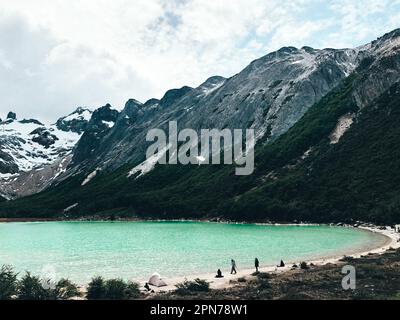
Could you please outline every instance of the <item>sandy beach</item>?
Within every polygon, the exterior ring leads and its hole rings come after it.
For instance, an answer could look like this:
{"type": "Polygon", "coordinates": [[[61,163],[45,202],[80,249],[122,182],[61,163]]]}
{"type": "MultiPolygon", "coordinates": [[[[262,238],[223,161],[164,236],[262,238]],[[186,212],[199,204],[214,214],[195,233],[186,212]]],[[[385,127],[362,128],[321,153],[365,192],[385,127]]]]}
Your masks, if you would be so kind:
{"type": "MultiPolygon", "coordinates": [[[[350,252],[345,255],[340,255],[305,261],[309,264],[320,266],[338,263],[340,259],[347,257],[358,258],[372,254],[382,254],[391,248],[395,249],[400,248],[400,233],[396,233],[394,229],[387,227],[385,231],[377,227],[358,227],[367,232],[379,233],[386,238],[383,244],[375,248],[364,248],[358,251],[350,252]]],[[[176,289],[176,284],[181,283],[186,280],[191,281],[198,278],[210,282],[210,289],[225,289],[235,285],[236,280],[243,278],[249,279],[255,276],[252,275],[255,271],[254,267],[253,269],[238,269],[237,274],[232,275],[226,270],[223,272],[224,278],[215,278],[216,270],[215,273],[189,275],[184,277],[164,278],[164,279],[168,285],[160,288],[150,287],[157,293],[172,291],[176,289]]],[[[273,273],[278,274],[286,272],[292,269],[293,264],[299,265],[301,261],[285,261],[286,266],[282,268],[279,268],[275,266],[268,266],[260,267],[258,272],[273,273]]],[[[143,286],[145,282],[139,283],[143,286]]]]}

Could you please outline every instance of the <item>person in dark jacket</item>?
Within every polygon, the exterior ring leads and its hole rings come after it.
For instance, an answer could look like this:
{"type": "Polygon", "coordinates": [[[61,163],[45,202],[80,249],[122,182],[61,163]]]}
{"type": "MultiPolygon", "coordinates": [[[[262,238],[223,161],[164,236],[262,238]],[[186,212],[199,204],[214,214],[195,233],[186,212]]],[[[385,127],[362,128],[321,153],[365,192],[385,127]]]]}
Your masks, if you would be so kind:
{"type": "Polygon", "coordinates": [[[218,268],[217,275],[216,274],[215,278],[222,278],[225,276],[222,275],[222,271],[219,269],[218,268]]]}
{"type": "Polygon", "coordinates": [[[231,270],[231,274],[236,274],[237,272],[236,268],[237,269],[236,263],[234,259],[231,259],[231,266],[232,266],[231,270]]]}
{"type": "Polygon", "coordinates": [[[258,274],[259,270],[259,262],[258,258],[255,258],[255,265],[256,271],[258,274]]]}

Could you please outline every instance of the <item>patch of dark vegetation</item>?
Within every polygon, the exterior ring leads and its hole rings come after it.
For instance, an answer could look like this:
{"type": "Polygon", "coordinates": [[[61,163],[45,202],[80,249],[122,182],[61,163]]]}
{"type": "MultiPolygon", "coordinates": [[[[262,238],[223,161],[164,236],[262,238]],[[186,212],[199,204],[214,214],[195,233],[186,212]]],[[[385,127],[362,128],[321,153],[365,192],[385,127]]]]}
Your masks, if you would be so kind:
{"type": "Polygon", "coordinates": [[[354,258],[352,257],[346,256],[341,259],[339,260],[342,262],[353,262],[354,260],[354,258]]]}
{"type": "Polygon", "coordinates": [[[53,283],[49,280],[43,280],[36,276],[32,276],[28,271],[19,281],[16,274],[11,266],[2,266],[0,270],[0,300],[58,300],[67,300],[73,298],[80,297],[81,295],[76,285],[67,279],[62,279],[55,283],[53,283]]]}
{"type": "Polygon", "coordinates": [[[89,300],[129,300],[141,298],[141,294],[138,284],[133,282],[126,282],[120,279],[115,279],[105,280],[101,277],[94,277],[88,286],[86,295],[83,295],[76,284],[67,279],[62,279],[56,282],[46,279],[42,279],[27,272],[18,280],[18,275],[11,266],[2,266],[0,270],[0,300],[68,300],[80,298],[85,298],[89,300]]]}
{"type": "Polygon", "coordinates": [[[9,266],[2,266],[0,270],[0,300],[8,300],[10,299],[17,294],[17,276],[14,272],[12,268],[9,266]]]}
{"type": "Polygon", "coordinates": [[[261,272],[256,273],[258,272],[254,273],[254,275],[255,275],[260,279],[270,279],[271,277],[271,275],[269,273],[261,272]]]}
{"type": "Polygon", "coordinates": [[[89,284],[87,290],[87,294],[86,296],[88,300],[129,300],[136,299],[140,297],[140,292],[138,284],[133,282],[126,282],[121,279],[113,279],[105,280],[101,277],[95,277],[89,284]]]}
{"type": "Polygon", "coordinates": [[[210,288],[209,289],[209,284],[207,281],[199,279],[195,279],[194,281],[187,281],[187,280],[181,283],[176,285],[177,289],[175,291],[176,294],[181,295],[188,295],[201,292],[209,292],[210,288]]]}

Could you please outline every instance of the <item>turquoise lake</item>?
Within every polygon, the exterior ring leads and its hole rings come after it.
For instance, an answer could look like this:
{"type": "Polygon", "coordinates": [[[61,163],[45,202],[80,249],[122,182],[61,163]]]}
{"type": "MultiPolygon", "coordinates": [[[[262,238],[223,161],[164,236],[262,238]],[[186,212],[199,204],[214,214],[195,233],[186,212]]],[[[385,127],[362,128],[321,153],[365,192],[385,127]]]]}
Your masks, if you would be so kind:
{"type": "Polygon", "coordinates": [[[57,278],[66,277],[80,284],[86,284],[94,275],[101,275],[108,279],[118,277],[128,280],[146,280],[156,271],[164,277],[172,277],[199,274],[214,273],[219,268],[228,273],[231,258],[235,259],[239,269],[252,268],[255,256],[260,260],[261,266],[276,265],[282,259],[286,262],[298,262],[302,260],[334,256],[377,247],[385,243],[386,239],[380,235],[356,229],[322,226],[270,226],[238,224],[224,224],[192,222],[36,222],[34,223],[0,223],[0,265],[7,264],[14,266],[19,273],[27,270],[36,275],[57,278]]]}

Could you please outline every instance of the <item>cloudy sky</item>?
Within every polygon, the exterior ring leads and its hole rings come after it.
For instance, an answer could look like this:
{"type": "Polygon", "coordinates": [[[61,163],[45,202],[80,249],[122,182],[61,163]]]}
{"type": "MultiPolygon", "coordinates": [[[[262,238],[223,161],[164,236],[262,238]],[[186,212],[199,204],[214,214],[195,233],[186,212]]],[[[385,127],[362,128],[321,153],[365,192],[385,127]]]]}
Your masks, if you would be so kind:
{"type": "Polygon", "coordinates": [[[353,47],[366,43],[391,30],[400,27],[400,0],[129,0],[0,0],[0,117],[4,118],[6,111],[15,110],[20,117],[35,117],[48,121],[52,121],[80,106],[98,107],[110,103],[119,110],[129,98],[135,98],[143,102],[152,97],[160,98],[168,89],[185,85],[197,86],[212,75],[231,76],[243,69],[251,61],[283,46],[342,47],[353,47]]]}

